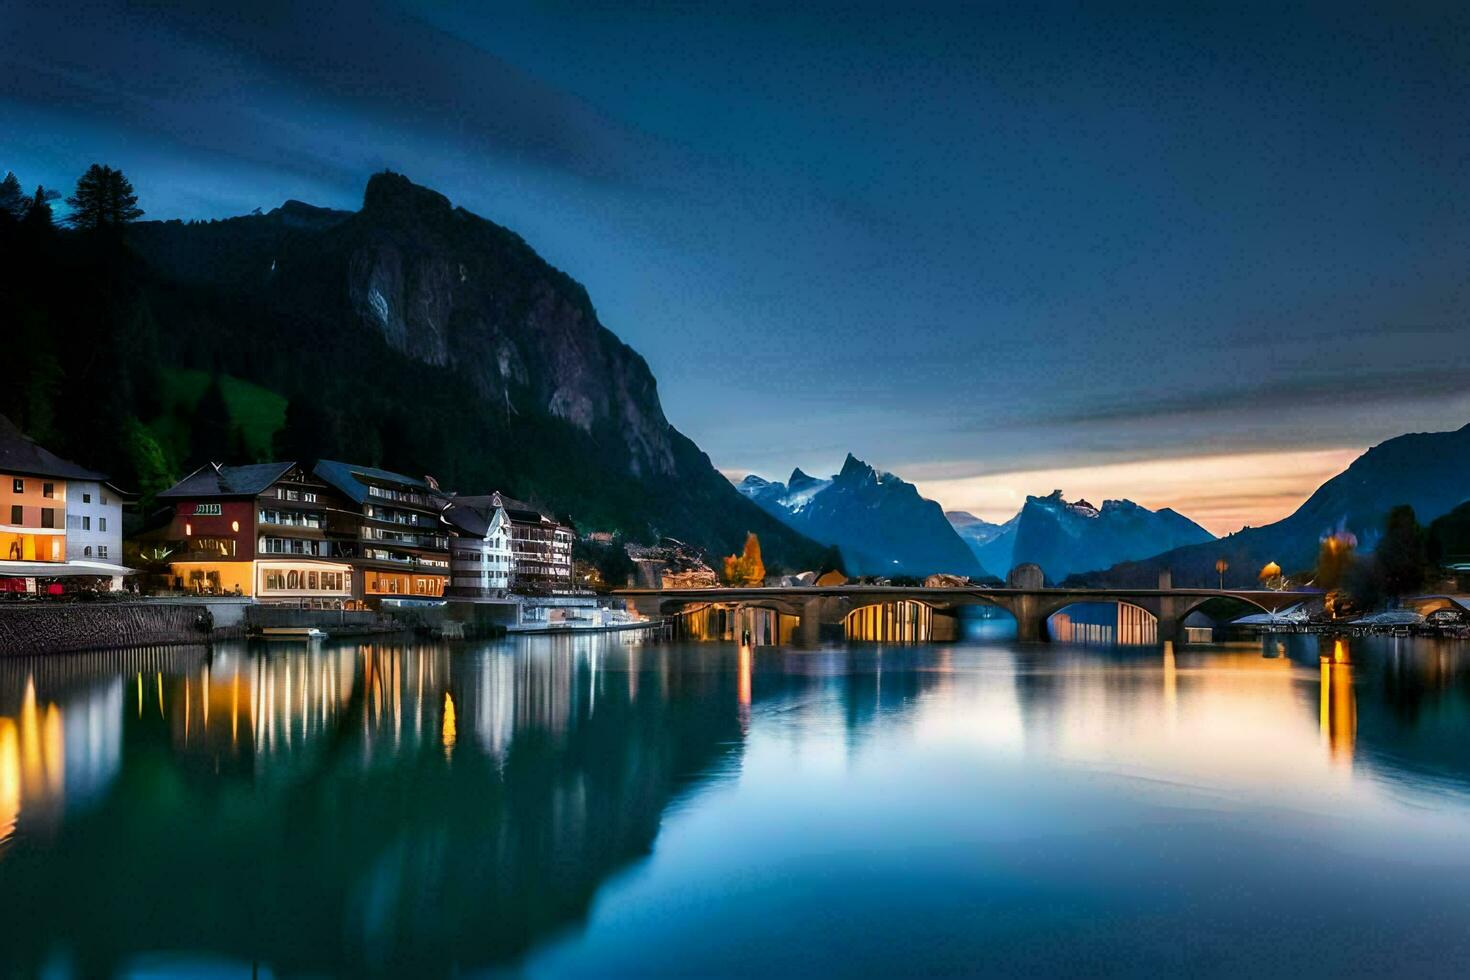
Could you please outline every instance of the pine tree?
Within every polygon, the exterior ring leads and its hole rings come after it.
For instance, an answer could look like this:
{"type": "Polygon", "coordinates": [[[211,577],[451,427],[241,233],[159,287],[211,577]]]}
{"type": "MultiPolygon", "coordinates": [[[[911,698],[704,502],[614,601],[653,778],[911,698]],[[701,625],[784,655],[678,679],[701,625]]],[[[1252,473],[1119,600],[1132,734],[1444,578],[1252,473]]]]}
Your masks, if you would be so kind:
{"type": "Polygon", "coordinates": [[[1428,557],[1424,531],[1418,523],[1412,506],[1400,505],[1391,510],[1386,519],[1384,533],[1375,551],[1375,564],[1383,591],[1388,595],[1396,598],[1416,591],[1421,588],[1425,579],[1428,557]]]}
{"type": "Polygon", "coordinates": [[[34,195],[27,200],[22,219],[24,225],[28,228],[37,230],[44,229],[50,229],[54,227],[53,216],[49,202],[59,197],[59,193],[38,185],[34,195]]]}
{"type": "Polygon", "coordinates": [[[4,178],[0,182],[0,218],[9,217],[19,221],[23,216],[28,205],[19,180],[13,172],[7,172],[4,178]]]}
{"type": "Polygon", "coordinates": [[[195,407],[190,433],[190,466],[197,466],[209,462],[227,462],[232,454],[233,425],[228,405],[224,397],[219,376],[214,375],[195,407]]]}
{"type": "Polygon", "coordinates": [[[95,163],[78,179],[75,192],[66,202],[74,209],[68,220],[74,227],[94,231],[108,229],[114,230],[141,217],[145,212],[137,206],[137,197],[129,180],[120,170],[95,163]]]}

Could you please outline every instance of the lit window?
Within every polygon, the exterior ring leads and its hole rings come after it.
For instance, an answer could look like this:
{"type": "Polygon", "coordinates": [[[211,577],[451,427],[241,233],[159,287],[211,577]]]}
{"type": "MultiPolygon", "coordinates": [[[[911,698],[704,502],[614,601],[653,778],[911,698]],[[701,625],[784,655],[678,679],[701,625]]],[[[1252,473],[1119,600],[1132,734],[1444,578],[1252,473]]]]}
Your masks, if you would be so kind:
{"type": "Polygon", "coordinates": [[[21,479],[13,479],[13,492],[16,494],[22,494],[25,492],[24,487],[24,481],[21,479]]]}

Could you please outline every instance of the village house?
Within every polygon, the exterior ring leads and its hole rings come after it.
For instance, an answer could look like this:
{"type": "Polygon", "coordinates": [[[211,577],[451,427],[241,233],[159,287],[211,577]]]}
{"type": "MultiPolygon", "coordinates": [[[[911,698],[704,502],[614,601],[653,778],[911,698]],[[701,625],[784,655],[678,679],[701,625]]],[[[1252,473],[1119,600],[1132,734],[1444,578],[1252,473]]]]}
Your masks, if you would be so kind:
{"type": "Polygon", "coordinates": [[[129,570],[121,565],[123,492],[108,483],[107,477],[60,457],[30,440],[8,419],[0,415],[0,592],[63,591],[67,585],[118,589],[129,570]]]}

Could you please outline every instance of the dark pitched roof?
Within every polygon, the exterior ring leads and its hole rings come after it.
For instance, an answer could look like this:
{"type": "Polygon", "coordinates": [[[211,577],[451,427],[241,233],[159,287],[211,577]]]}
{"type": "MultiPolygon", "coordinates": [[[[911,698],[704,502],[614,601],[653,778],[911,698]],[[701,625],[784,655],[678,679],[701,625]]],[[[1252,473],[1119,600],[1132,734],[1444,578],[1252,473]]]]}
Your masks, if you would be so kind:
{"type": "Polygon", "coordinates": [[[358,474],[387,483],[395,483],[429,493],[433,489],[423,480],[386,470],[331,460],[320,460],[315,464],[313,473],[357,503],[363,503],[368,496],[367,485],[358,478],[358,474]]]}
{"type": "Polygon", "coordinates": [[[488,501],[488,498],[450,498],[444,516],[453,526],[471,535],[484,536],[488,531],[490,522],[493,518],[494,510],[474,501],[488,501]]]}
{"type": "Polygon", "coordinates": [[[297,463],[291,462],[272,462],[267,463],[233,466],[206,464],[184,478],[172,487],[158,495],[159,498],[185,498],[219,496],[257,496],[287,473],[297,463]]]}
{"type": "Polygon", "coordinates": [[[511,498],[502,493],[495,492],[485,495],[462,495],[451,498],[453,504],[483,511],[486,521],[496,508],[496,498],[512,520],[524,522],[548,522],[554,524],[561,523],[554,516],[543,511],[529,503],[511,498]]]}
{"type": "Polygon", "coordinates": [[[26,436],[6,417],[0,414],[0,472],[34,476],[47,476],[65,479],[89,480],[103,482],[108,477],[62,458],[38,445],[26,436]]]}

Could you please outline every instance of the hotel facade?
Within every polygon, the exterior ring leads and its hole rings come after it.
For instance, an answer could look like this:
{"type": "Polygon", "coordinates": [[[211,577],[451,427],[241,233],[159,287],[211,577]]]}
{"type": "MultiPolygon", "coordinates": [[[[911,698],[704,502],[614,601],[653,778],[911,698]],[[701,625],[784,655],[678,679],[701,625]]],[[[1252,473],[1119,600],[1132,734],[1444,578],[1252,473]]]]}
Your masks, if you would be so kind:
{"type": "Polygon", "coordinates": [[[163,535],[169,543],[170,584],[178,590],[196,593],[251,596],[260,601],[301,603],[310,599],[340,604],[354,598],[355,577],[352,565],[337,558],[326,532],[328,511],[345,507],[330,488],[296,463],[273,463],[233,466],[210,463],[198,469],[158,497],[174,507],[170,522],[163,535]]]}
{"type": "Polygon", "coordinates": [[[314,476],[333,489],[343,504],[330,515],[328,530],[338,556],[350,562],[358,574],[356,597],[366,600],[400,602],[443,598],[450,579],[450,528],[443,519],[444,500],[428,481],[381,469],[323,459],[313,466],[314,476]]]}

